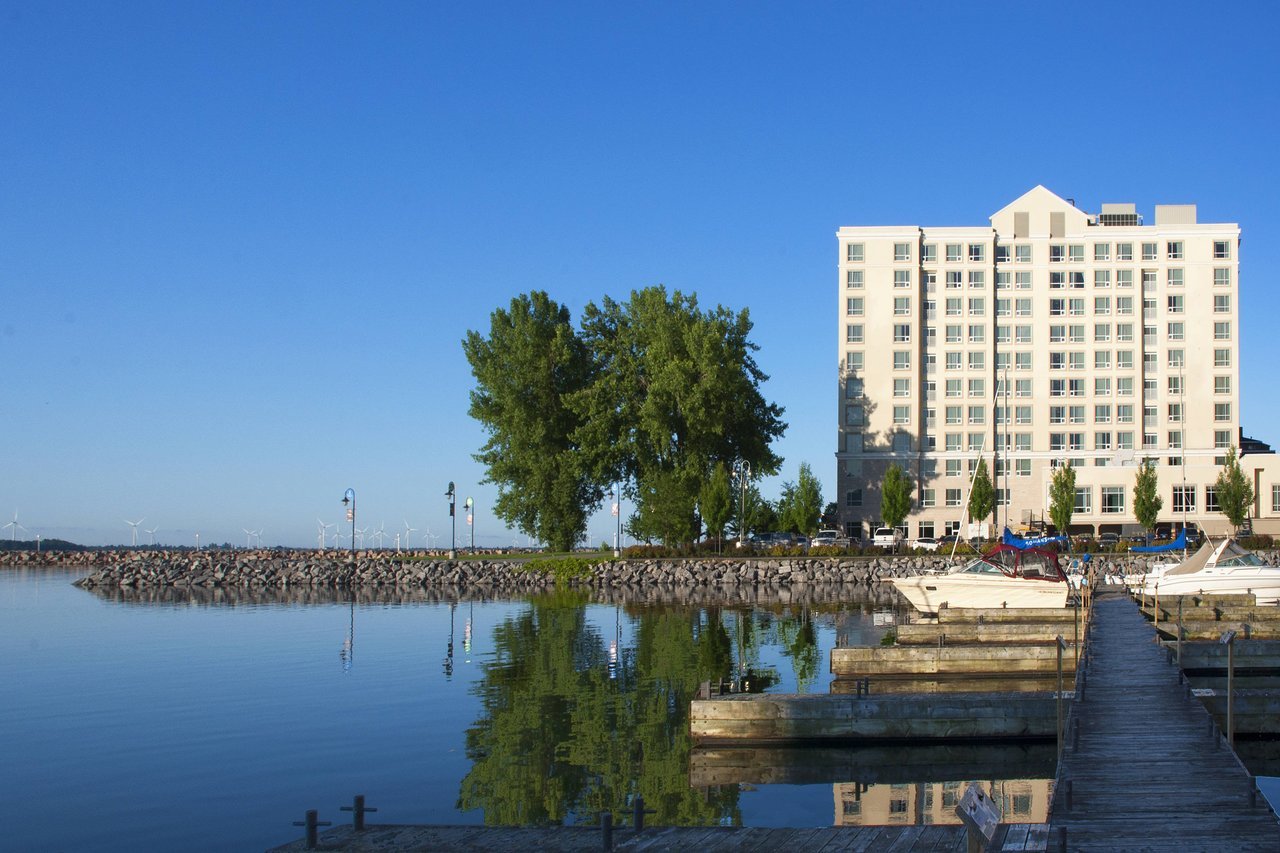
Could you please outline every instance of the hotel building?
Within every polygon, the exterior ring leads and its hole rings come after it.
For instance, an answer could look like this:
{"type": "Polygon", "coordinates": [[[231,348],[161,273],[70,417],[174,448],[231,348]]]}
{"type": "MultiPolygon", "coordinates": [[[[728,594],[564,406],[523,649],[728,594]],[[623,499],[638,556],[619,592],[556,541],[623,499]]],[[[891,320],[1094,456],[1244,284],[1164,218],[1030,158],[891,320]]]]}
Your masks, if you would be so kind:
{"type": "MultiPolygon", "coordinates": [[[[1229,446],[1240,447],[1239,278],[1240,227],[1233,223],[1200,223],[1194,205],[1158,205],[1148,224],[1132,204],[1106,204],[1094,215],[1039,185],[991,216],[989,225],[968,227],[875,226],[839,228],[839,503],[846,532],[865,537],[880,521],[880,484],[889,465],[896,462],[916,485],[905,534],[911,538],[959,532],[977,459],[985,457],[998,497],[997,519],[1015,529],[1047,518],[1052,471],[1068,461],[1077,471],[1073,533],[1134,532],[1133,488],[1137,466],[1145,457],[1156,461],[1164,523],[1194,522],[1210,533],[1230,530],[1217,506],[1214,484],[1229,446]]],[[[1280,531],[1280,467],[1268,452],[1243,456],[1242,466],[1255,482],[1254,528],[1259,532],[1280,531]]]]}

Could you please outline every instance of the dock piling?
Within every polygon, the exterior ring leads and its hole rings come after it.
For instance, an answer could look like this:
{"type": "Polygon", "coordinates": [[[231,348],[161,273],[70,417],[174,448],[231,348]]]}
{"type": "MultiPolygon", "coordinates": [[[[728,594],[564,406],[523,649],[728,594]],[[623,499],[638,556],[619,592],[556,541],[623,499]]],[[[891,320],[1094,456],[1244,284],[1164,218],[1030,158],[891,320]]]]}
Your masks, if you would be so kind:
{"type": "Polygon", "coordinates": [[[323,826],[331,826],[331,822],[327,821],[322,822],[318,820],[318,810],[312,809],[305,812],[305,820],[300,822],[298,821],[293,822],[293,826],[301,826],[305,827],[305,845],[307,850],[313,850],[317,848],[318,844],[318,827],[323,826]]]}
{"type": "Polygon", "coordinates": [[[610,812],[603,812],[600,817],[600,822],[602,833],[602,849],[609,852],[613,847],[613,814],[610,812]]]}
{"type": "Polygon", "coordinates": [[[637,795],[633,802],[633,825],[635,833],[640,834],[644,828],[645,814],[654,814],[657,810],[649,809],[645,809],[645,802],[642,796],[637,795]]]}
{"type": "Polygon", "coordinates": [[[342,806],[339,810],[352,812],[353,820],[353,829],[357,831],[365,831],[365,816],[366,812],[377,812],[377,808],[365,806],[365,797],[362,793],[354,796],[353,806],[342,806]]]}

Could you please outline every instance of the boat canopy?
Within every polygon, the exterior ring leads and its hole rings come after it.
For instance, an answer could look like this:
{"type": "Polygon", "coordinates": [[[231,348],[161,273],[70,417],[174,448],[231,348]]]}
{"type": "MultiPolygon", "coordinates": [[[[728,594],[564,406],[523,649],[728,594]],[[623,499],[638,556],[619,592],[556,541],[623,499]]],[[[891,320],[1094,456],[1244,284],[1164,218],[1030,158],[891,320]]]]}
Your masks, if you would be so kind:
{"type": "Polygon", "coordinates": [[[1066,576],[1061,569],[1056,552],[1044,549],[1031,547],[1021,547],[1001,543],[996,545],[982,556],[981,561],[998,566],[1002,572],[1008,576],[1055,581],[1066,581],[1066,576]]]}
{"type": "Polygon", "coordinates": [[[1172,541],[1161,545],[1149,546],[1132,546],[1129,551],[1136,553],[1162,553],[1177,550],[1185,550],[1187,546],[1186,533],[1186,529],[1182,528],[1179,532],[1178,536],[1172,541]]]}
{"type": "Polygon", "coordinates": [[[1070,543],[1067,536],[1046,536],[1031,538],[1023,538],[1011,532],[1009,528],[1005,527],[1002,535],[1001,544],[1018,549],[1035,548],[1047,544],[1058,543],[1066,545],[1070,543]]]}
{"type": "Polygon", "coordinates": [[[1165,576],[1192,574],[1201,570],[1212,560],[1217,565],[1228,559],[1248,556],[1251,552],[1238,545],[1234,539],[1227,539],[1215,545],[1208,539],[1196,552],[1174,568],[1169,570],[1165,576]]]}

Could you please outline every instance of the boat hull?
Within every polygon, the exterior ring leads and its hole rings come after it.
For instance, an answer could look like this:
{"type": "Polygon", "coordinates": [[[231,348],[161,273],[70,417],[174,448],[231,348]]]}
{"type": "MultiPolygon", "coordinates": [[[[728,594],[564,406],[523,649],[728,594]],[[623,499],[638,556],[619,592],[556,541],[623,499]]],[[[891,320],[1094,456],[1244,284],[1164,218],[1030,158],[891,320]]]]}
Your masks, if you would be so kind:
{"type": "Polygon", "coordinates": [[[894,587],[921,613],[937,613],[942,607],[995,609],[1004,608],[1065,608],[1069,585],[1064,582],[995,577],[965,577],[953,574],[889,579],[894,587]]]}
{"type": "Polygon", "coordinates": [[[1236,569],[1228,573],[1199,572],[1182,576],[1166,576],[1145,585],[1144,592],[1149,595],[1171,596],[1176,595],[1254,594],[1258,605],[1270,606],[1280,604],[1280,570],[1274,569],[1258,571],[1236,569]]]}

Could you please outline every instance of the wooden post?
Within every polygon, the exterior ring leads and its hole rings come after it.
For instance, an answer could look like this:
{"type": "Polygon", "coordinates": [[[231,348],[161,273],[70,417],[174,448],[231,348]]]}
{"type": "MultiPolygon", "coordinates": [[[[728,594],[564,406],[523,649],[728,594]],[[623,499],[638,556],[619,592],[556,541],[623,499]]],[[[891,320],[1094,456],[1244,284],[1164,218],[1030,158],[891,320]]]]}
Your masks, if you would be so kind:
{"type": "Polygon", "coordinates": [[[1065,644],[1062,635],[1057,636],[1057,697],[1056,705],[1057,719],[1056,723],[1057,751],[1058,759],[1061,760],[1063,749],[1063,724],[1062,720],[1063,676],[1062,672],[1063,654],[1065,644]]]}
{"type": "Polygon", "coordinates": [[[1226,734],[1228,745],[1233,746],[1234,740],[1233,711],[1233,683],[1234,667],[1233,652],[1236,633],[1233,629],[1223,633],[1220,642],[1226,645],[1228,661],[1227,672],[1227,701],[1226,734]]]}
{"type": "Polygon", "coordinates": [[[1181,671],[1181,656],[1183,633],[1183,598],[1179,596],[1178,605],[1176,646],[1177,664],[1181,671]]]}

